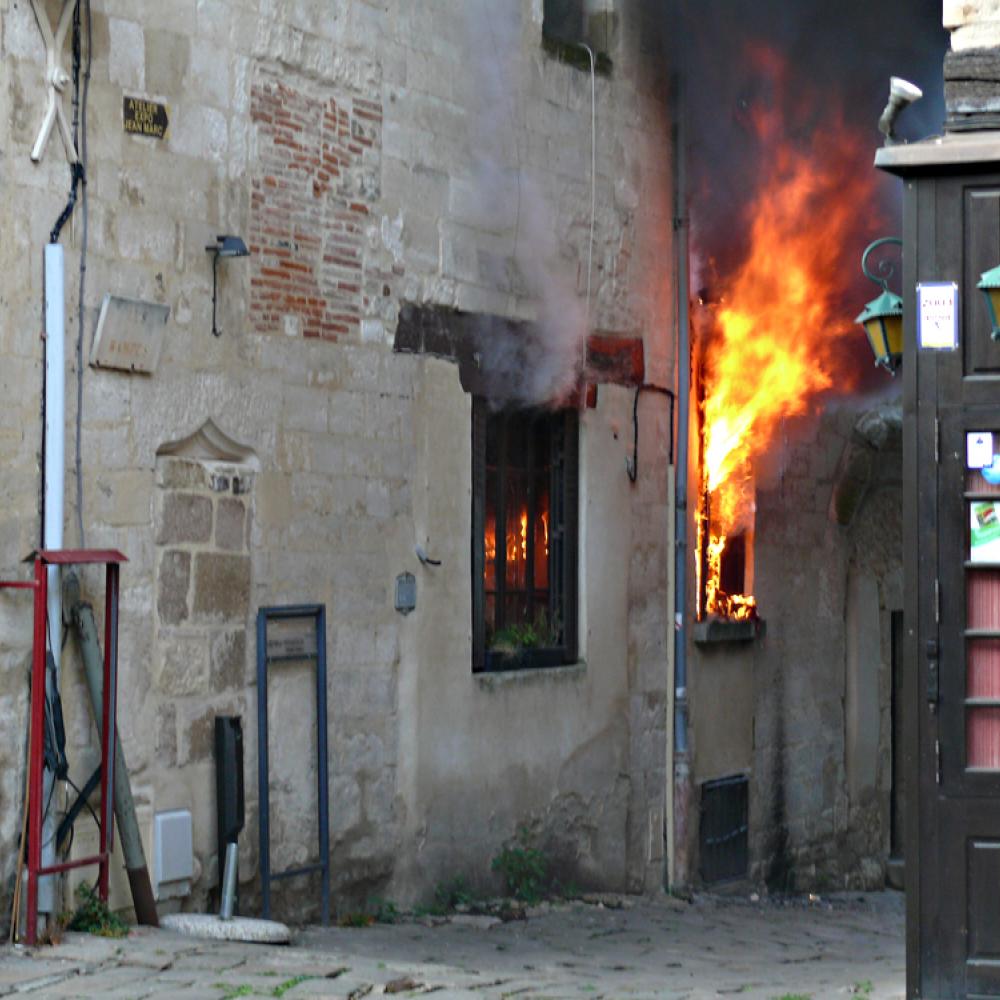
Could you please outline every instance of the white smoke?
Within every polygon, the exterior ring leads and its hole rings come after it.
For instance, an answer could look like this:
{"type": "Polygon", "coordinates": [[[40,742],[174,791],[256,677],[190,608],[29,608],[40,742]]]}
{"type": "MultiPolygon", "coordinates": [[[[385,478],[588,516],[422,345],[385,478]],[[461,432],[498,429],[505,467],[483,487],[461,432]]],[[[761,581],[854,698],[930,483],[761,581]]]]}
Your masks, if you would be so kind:
{"type": "Polygon", "coordinates": [[[557,212],[541,180],[526,167],[528,134],[524,118],[530,63],[523,53],[522,3],[511,0],[498,4],[491,0],[463,0],[468,47],[470,136],[474,152],[470,180],[472,197],[479,199],[485,224],[503,238],[505,252],[480,262],[483,279],[510,296],[511,311],[518,299],[530,299],[536,310],[533,324],[523,328],[484,319],[478,331],[477,351],[484,376],[499,389],[493,402],[526,405],[554,405],[566,399],[578,385],[584,362],[588,311],[575,290],[573,267],[561,247],[557,212]]]}

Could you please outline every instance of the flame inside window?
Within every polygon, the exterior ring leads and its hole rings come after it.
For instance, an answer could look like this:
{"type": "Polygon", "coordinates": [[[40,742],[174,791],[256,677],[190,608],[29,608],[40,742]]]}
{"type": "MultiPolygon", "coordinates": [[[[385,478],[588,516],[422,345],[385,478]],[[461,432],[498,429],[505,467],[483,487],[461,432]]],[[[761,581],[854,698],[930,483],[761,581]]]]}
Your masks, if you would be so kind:
{"type": "Polygon", "coordinates": [[[552,451],[548,417],[510,416],[489,426],[487,437],[483,576],[487,649],[514,641],[546,647],[558,645],[560,637],[551,586],[553,553],[550,548],[552,468],[552,451]]]}
{"type": "Polygon", "coordinates": [[[712,614],[736,618],[756,617],[756,604],[749,592],[753,579],[754,463],[774,446],[784,420],[810,415],[823,392],[851,390],[860,370],[850,346],[858,342],[848,303],[857,297],[843,276],[857,274],[856,255],[881,226],[878,192],[864,141],[845,124],[843,113],[824,96],[805,92],[791,82],[788,63],[767,46],[751,45],[745,53],[768,97],[748,105],[746,123],[756,162],[745,170],[754,183],[748,186],[742,222],[745,237],[720,261],[709,248],[701,246],[706,280],[711,284],[716,303],[701,311],[696,338],[701,354],[701,500],[697,521],[699,618],[712,614]],[[738,585],[727,570],[736,538],[745,536],[745,583],[738,585]],[[814,127],[822,109],[824,128],[814,127]]]}
{"type": "Polygon", "coordinates": [[[753,526],[747,522],[748,513],[753,511],[753,500],[748,501],[739,521],[743,528],[729,533],[719,528],[718,523],[712,516],[711,505],[712,495],[705,492],[697,523],[699,619],[712,615],[738,620],[749,620],[757,617],[756,599],[748,593],[752,580],[753,526]]]}

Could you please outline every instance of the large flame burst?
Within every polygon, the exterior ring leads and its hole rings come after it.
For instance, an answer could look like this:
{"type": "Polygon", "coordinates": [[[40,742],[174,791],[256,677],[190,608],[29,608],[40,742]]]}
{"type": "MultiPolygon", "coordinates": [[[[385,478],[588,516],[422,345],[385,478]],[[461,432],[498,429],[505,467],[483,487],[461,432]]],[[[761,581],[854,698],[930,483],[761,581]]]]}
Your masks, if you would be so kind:
{"type": "Polygon", "coordinates": [[[753,525],[753,458],[773,447],[783,419],[807,413],[818,394],[833,388],[849,391],[855,383],[854,365],[843,365],[845,338],[857,336],[845,307],[845,285],[857,274],[857,253],[878,218],[875,174],[870,165],[870,142],[852,133],[827,102],[812,128],[802,126],[808,111],[801,93],[789,85],[786,69],[772,53],[763,49],[754,54],[760,71],[770,76],[775,94],[795,94],[796,107],[754,109],[749,116],[763,164],[759,189],[748,192],[748,237],[746,254],[730,272],[718,278],[721,295],[703,342],[702,482],[705,505],[698,526],[705,554],[703,611],[742,619],[756,615],[754,597],[722,592],[719,572],[728,535],[753,525]]]}

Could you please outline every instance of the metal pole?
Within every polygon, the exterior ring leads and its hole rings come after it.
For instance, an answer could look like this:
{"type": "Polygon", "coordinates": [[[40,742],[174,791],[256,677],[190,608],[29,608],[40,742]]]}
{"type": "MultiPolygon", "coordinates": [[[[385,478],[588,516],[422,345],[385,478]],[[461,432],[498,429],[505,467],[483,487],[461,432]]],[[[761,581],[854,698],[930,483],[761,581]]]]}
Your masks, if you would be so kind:
{"type": "Polygon", "coordinates": [[[220,916],[220,920],[231,920],[233,916],[237,878],[238,856],[238,843],[234,841],[228,843],[226,847],[220,916]]]}
{"type": "MultiPolygon", "coordinates": [[[[143,925],[158,926],[158,918],[152,888],[136,815],[127,767],[120,740],[115,729],[114,767],[112,783],[114,806],[121,838],[122,852],[138,922],[143,925]]],[[[106,731],[103,722],[103,665],[92,607],[70,596],[69,589],[71,577],[67,582],[67,602],[71,604],[72,619],[77,632],[91,706],[104,744],[103,735],[106,731]]],[[[107,591],[109,603],[113,590],[112,575],[109,566],[107,591]]],[[[112,642],[109,635],[105,643],[112,642]]]]}
{"type": "Polygon", "coordinates": [[[43,732],[45,675],[45,619],[47,596],[46,592],[47,580],[46,568],[39,557],[35,559],[34,629],[30,702],[29,785],[29,822],[27,908],[27,944],[35,945],[38,930],[39,886],[38,870],[41,866],[41,849],[43,732]]]}
{"type": "Polygon", "coordinates": [[[316,686],[318,734],[317,738],[318,758],[319,849],[322,866],[322,918],[324,926],[329,924],[330,910],[330,866],[328,800],[327,705],[325,608],[321,606],[316,615],[317,671],[316,686]]]}
{"type": "Polygon", "coordinates": [[[676,262],[677,369],[678,375],[677,442],[675,512],[675,626],[674,766],[674,870],[669,873],[670,884],[687,875],[678,871],[677,859],[686,857],[686,820],[689,790],[687,670],[687,631],[688,485],[690,382],[689,279],[689,224],[687,209],[685,102],[683,74],[679,72],[675,79],[675,120],[674,141],[675,163],[675,194],[674,223],[676,262]]]}
{"type": "Polygon", "coordinates": [[[262,911],[264,919],[270,919],[270,885],[269,818],[267,698],[266,614],[262,608],[258,613],[257,630],[258,761],[259,835],[259,862],[261,875],[262,911]]]}
{"type": "Polygon", "coordinates": [[[101,898],[107,902],[109,889],[110,856],[113,848],[114,826],[114,806],[115,754],[117,743],[116,714],[117,682],[118,575],[118,566],[109,563],[106,577],[104,669],[102,695],[102,809],[102,851],[105,855],[100,877],[101,898]]]}

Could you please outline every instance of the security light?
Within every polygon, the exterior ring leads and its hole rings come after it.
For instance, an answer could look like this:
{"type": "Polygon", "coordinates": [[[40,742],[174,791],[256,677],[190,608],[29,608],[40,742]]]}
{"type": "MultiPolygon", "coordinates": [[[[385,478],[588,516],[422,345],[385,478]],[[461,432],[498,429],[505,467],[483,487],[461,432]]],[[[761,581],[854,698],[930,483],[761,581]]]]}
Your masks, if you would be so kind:
{"type": "Polygon", "coordinates": [[[911,104],[922,98],[923,92],[919,87],[899,77],[890,77],[890,93],[889,100],[879,122],[879,129],[886,138],[886,145],[893,145],[900,141],[895,134],[895,124],[898,117],[903,110],[911,104]]]}
{"type": "Polygon", "coordinates": [[[212,332],[214,336],[220,336],[221,332],[217,327],[216,319],[217,297],[217,265],[220,258],[232,258],[249,256],[249,250],[243,239],[234,235],[217,235],[216,240],[216,245],[208,245],[205,250],[213,255],[213,297],[212,301],[213,309],[212,332]]]}
{"type": "Polygon", "coordinates": [[[243,239],[234,235],[219,235],[217,238],[217,247],[210,246],[205,249],[216,252],[219,257],[227,258],[249,256],[249,251],[243,239]]]}

